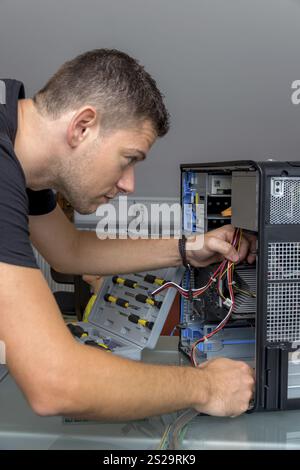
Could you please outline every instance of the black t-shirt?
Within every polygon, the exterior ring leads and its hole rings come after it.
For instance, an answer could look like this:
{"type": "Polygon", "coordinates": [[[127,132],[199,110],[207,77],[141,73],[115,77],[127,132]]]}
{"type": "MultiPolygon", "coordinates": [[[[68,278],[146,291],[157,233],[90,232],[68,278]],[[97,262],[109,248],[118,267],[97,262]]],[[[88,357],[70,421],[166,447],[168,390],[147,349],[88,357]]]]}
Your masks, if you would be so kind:
{"type": "Polygon", "coordinates": [[[52,190],[33,191],[26,188],[25,176],[20,163],[14,151],[14,144],[17,131],[18,115],[18,99],[25,98],[24,86],[20,81],[5,79],[0,81],[0,262],[29,267],[38,268],[36,263],[29,237],[28,215],[41,215],[51,212],[56,206],[55,196],[52,190]]]}

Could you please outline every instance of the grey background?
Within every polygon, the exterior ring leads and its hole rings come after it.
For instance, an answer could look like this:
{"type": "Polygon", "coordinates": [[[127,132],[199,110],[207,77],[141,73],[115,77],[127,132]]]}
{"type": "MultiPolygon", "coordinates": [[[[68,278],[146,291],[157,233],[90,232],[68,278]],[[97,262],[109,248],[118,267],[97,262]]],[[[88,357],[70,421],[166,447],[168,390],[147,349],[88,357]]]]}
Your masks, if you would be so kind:
{"type": "Polygon", "coordinates": [[[300,78],[300,2],[295,0],[57,0],[0,0],[0,76],[24,80],[28,96],[38,89],[63,62],[84,51],[99,47],[118,48],[138,58],[155,78],[166,97],[166,102],[172,117],[172,128],[169,134],[154,146],[147,161],[137,169],[136,196],[179,196],[179,163],[184,162],[211,161],[234,159],[298,159],[300,154],[300,105],[296,106],[291,103],[291,83],[300,78]]]}

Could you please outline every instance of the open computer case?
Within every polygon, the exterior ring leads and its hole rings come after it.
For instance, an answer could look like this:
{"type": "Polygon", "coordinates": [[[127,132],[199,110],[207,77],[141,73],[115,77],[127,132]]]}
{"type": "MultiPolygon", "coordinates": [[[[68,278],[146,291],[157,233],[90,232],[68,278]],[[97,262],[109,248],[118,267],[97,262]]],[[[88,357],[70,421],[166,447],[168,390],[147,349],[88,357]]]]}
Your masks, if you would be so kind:
{"type": "MultiPolygon", "coordinates": [[[[249,161],[185,164],[181,165],[181,200],[183,208],[183,232],[188,233],[205,232],[229,223],[257,237],[256,261],[252,266],[244,262],[235,265],[234,274],[235,303],[231,317],[226,326],[210,339],[198,344],[197,355],[199,361],[221,356],[247,361],[256,370],[256,392],[252,410],[276,410],[300,408],[300,319],[300,163],[271,161],[261,162],[249,161]]],[[[190,356],[193,343],[213,330],[226,314],[228,308],[212,287],[195,300],[183,299],[181,307],[181,326],[180,349],[190,356]]],[[[209,266],[186,273],[184,283],[196,288],[204,284],[211,275],[215,267],[209,266]]],[[[222,279],[224,292],[228,287],[222,279]]]]}

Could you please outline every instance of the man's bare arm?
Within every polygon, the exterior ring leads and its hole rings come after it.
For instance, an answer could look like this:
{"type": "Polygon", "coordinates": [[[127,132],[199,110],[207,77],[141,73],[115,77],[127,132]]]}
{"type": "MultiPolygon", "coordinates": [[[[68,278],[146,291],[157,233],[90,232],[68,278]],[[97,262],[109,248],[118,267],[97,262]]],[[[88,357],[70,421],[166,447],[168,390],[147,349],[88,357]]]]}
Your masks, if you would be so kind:
{"type": "Polygon", "coordinates": [[[178,240],[134,240],[130,239],[124,240],[111,239],[101,240],[97,237],[96,233],[91,231],[78,231],[57,205],[55,210],[48,214],[40,216],[30,216],[29,225],[31,240],[40,253],[44,256],[51,266],[61,272],[75,274],[84,274],[84,273],[105,275],[138,271],[163,267],[175,266],[180,264],[180,258],[177,247],[178,240]]]}
{"type": "Polygon", "coordinates": [[[253,380],[247,364],[228,360],[216,360],[202,368],[150,365],[120,358],[106,351],[101,351],[77,343],[66,328],[54,299],[40,271],[36,269],[27,268],[0,263],[0,290],[1,306],[0,339],[5,342],[7,351],[7,360],[9,368],[33,409],[40,415],[70,415],[89,418],[121,420],[138,418],[193,407],[208,413],[227,415],[238,414],[246,410],[252,392],[253,380]]]}
{"type": "MultiPolygon", "coordinates": [[[[162,240],[147,240],[139,239],[113,240],[109,239],[103,240],[98,239],[95,232],[79,231],[69,221],[59,207],[49,214],[38,216],[31,216],[29,225],[32,241],[38,250],[55,269],[64,273],[79,274],[87,273],[107,275],[111,274],[135,272],[180,265],[181,261],[178,249],[178,240],[174,239],[162,240]]],[[[187,253],[194,266],[206,265],[217,260],[215,253],[223,255],[234,261],[233,256],[235,252],[229,243],[233,235],[234,228],[228,225],[211,232],[204,237],[198,237],[195,243],[187,242],[187,253]],[[202,247],[204,241],[204,250],[202,247]]],[[[242,258],[246,257],[249,244],[255,249],[255,238],[249,242],[245,237],[242,241],[240,251],[242,258]]],[[[253,254],[251,262],[256,258],[253,254]]]]}
{"type": "MultiPolygon", "coordinates": [[[[47,214],[36,216],[29,216],[29,228],[31,241],[40,253],[54,269],[60,270],[62,266],[68,266],[75,262],[75,255],[78,244],[78,240],[79,232],[66,216],[58,204],[52,212],[47,214]]],[[[63,270],[62,270],[62,272],[68,272],[63,270]]]]}

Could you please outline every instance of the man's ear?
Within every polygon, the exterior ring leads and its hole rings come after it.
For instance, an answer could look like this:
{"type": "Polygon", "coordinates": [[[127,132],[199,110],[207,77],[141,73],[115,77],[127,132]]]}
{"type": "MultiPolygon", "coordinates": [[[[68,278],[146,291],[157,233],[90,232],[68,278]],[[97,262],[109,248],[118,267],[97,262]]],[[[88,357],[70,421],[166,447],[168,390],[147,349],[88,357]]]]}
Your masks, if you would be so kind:
{"type": "Polygon", "coordinates": [[[69,145],[73,148],[77,147],[81,143],[95,130],[98,125],[98,117],[97,112],[95,108],[91,106],[86,106],[75,113],[67,129],[67,141],[69,145]]]}

